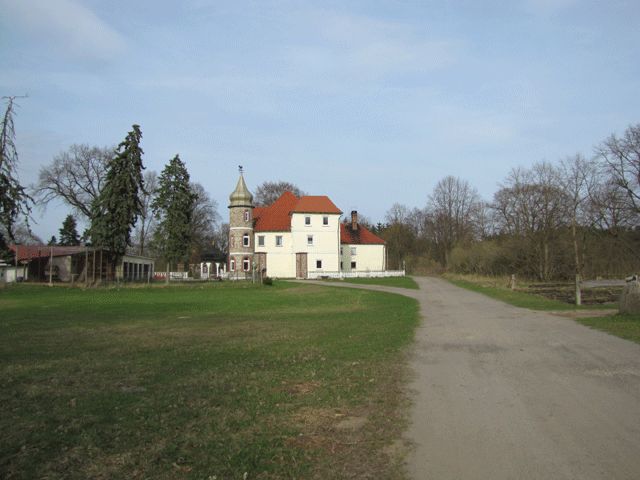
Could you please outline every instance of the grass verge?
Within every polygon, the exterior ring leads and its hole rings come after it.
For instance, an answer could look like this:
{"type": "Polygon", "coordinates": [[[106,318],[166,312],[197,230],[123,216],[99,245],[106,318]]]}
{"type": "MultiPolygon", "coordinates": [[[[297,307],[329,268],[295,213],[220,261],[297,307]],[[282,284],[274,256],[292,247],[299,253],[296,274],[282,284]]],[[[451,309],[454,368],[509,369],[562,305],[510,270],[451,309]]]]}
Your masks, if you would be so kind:
{"type": "Polygon", "coordinates": [[[640,315],[622,315],[618,314],[609,316],[588,318],[576,318],[578,322],[589,327],[604,331],[616,336],[636,342],[640,344],[640,315]]]}
{"type": "Polygon", "coordinates": [[[612,304],[590,305],[578,306],[559,301],[546,298],[539,295],[518,291],[514,291],[504,286],[497,280],[489,281],[485,278],[476,279],[473,277],[466,278],[460,275],[444,274],[443,278],[460,287],[480,293],[515,306],[535,310],[549,311],[572,310],[584,310],[605,309],[612,308],[612,304]]]}
{"type": "Polygon", "coordinates": [[[393,287],[413,289],[419,289],[419,287],[413,278],[407,276],[403,277],[385,277],[363,278],[350,278],[336,281],[343,281],[347,283],[370,285],[379,285],[393,287]]]}
{"type": "Polygon", "coordinates": [[[281,283],[268,287],[224,284],[182,287],[89,290],[20,286],[0,291],[0,402],[4,408],[0,421],[0,477],[17,479],[40,478],[83,478],[242,479],[296,478],[398,478],[401,474],[398,459],[388,445],[402,433],[401,396],[397,395],[403,380],[405,347],[411,342],[418,319],[418,303],[402,296],[359,290],[281,283]]]}

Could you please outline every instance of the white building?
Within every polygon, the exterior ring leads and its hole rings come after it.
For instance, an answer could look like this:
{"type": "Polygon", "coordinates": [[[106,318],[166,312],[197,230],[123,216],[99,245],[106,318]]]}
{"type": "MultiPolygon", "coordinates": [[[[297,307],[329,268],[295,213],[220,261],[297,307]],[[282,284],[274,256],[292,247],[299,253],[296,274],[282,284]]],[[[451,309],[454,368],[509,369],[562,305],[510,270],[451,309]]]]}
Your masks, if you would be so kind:
{"type": "Polygon", "coordinates": [[[284,192],[271,206],[254,208],[252,195],[247,188],[241,172],[236,188],[230,196],[229,272],[230,278],[246,278],[258,272],[277,278],[305,278],[386,275],[386,246],[383,240],[358,223],[357,211],[351,212],[350,222],[342,223],[342,211],[326,196],[303,196],[299,198],[290,192],[284,192]]]}

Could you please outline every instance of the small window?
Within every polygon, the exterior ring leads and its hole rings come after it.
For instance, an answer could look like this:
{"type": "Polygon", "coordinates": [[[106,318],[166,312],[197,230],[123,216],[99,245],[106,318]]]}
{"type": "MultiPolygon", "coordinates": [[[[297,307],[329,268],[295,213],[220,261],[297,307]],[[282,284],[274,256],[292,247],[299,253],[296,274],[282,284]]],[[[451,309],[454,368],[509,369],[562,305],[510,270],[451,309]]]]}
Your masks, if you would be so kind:
{"type": "Polygon", "coordinates": [[[323,216],[323,225],[325,225],[325,226],[329,224],[329,217],[327,216],[323,216]]]}
{"type": "Polygon", "coordinates": [[[343,248],[341,245],[340,250],[340,254],[342,257],[343,253],[343,248]]]}
{"type": "Polygon", "coordinates": [[[351,256],[355,256],[356,254],[356,247],[352,247],[351,246],[350,251],[351,256]]]}
{"type": "Polygon", "coordinates": [[[230,261],[230,271],[235,271],[235,261],[236,260],[232,259],[230,261]]]}
{"type": "Polygon", "coordinates": [[[351,263],[351,269],[356,269],[356,262],[354,261],[352,262],[351,263]]]}
{"type": "Polygon", "coordinates": [[[249,247],[250,245],[250,238],[249,234],[244,234],[243,237],[243,246],[245,247],[249,247]]]}
{"type": "Polygon", "coordinates": [[[322,267],[322,260],[316,260],[316,267],[317,269],[321,269],[322,267]]]}
{"type": "Polygon", "coordinates": [[[259,237],[258,235],[258,246],[263,247],[265,246],[265,237],[264,235],[260,235],[259,237]]]}
{"type": "Polygon", "coordinates": [[[305,216],[305,225],[311,225],[311,217],[309,216],[305,216]]]}
{"type": "Polygon", "coordinates": [[[341,261],[340,264],[340,270],[343,270],[343,261],[341,261]]]}
{"type": "Polygon", "coordinates": [[[243,261],[243,269],[245,272],[250,270],[250,260],[247,258],[246,257],[243,261]]]}
{"type": "Polygon", "coordinates": [[[307,245],[311,246],[312,244],[313,246],[313,235],[307,235],[307,245]]]}
{"type": "Polygon", "coordinates": [[[250,218],[250,214],[249,210],[245,210],[244,213],[244,220],[245,222],[249,222],[250,218]]]}
{"type": "Polygon", "coordinates": [[[275,244],[277,247],[281,247],[283,244],[283,237],[281,236],[276,236],[275,239],[275,244]]]}

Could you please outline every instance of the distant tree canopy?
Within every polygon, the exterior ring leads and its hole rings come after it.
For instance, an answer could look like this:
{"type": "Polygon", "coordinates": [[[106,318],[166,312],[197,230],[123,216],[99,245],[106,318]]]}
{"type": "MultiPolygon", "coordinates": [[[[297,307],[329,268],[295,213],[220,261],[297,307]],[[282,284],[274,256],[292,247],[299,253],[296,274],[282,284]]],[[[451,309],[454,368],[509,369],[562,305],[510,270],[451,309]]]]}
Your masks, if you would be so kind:
{"type": "Polygon", "coordinates": [[[93,245],[107,248],[117,255],[123,255],[131,244],[131,231],[142,211],[142,203],[141,196],[144,191],[142,153],[140,142],[142,136],[139,125],[133,125],[125,140],[119,144],[115,155],[108,164],[103,187],[92,204],[90,233],[93,245]]]}
{"type": "Polygon", "coordinates": [[[446,177],[437,183],[422,209],[395,204],[388,211],[384,224],[376,226],[375,231],[387,241],[388,263],[390,268],[401,268],[404,262],[413,271],[449,271],[487,275],[516,275],[545,281],[574,278],[576,274],[588,277],[599,276],[623,276],[640,270],[640,125],[628,127],[623,136],[612,135],[597,147],[591,159],[577,153],[556,163],[539,162],[527,168],[519,167],[512,169],[500,184],[491,201],[483,201],[467,181],[453,177],[446,177]]]}
{"type": "Polygon", "coordinates": [[[254,192],[254,202],[256,206],[267,206],[273,204],[285,191],[289,191],[298,197],[306,195],[306,193],[292,183],[285,181],[274,181],[276,182],[266,181],[259,185],[254,192]]]}

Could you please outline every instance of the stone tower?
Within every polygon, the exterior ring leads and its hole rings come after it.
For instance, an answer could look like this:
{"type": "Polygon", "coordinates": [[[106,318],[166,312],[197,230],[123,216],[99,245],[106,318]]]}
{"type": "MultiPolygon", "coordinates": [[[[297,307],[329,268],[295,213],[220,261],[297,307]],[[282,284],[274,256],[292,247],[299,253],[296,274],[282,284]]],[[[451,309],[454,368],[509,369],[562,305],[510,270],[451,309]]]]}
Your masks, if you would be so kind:
{"type": "Polygon", "coordinates": [[[239,168],[240,175],[235,189],[231,194],[229,198],[229,254],[228,265],[229,273],[231,278],[248,278],[252,276],[252,271],[254,250],[253,219],[252,215],[253,203],[253,197],[247,187],[243,177],[243,170],[241,166],[239,168]]]}

